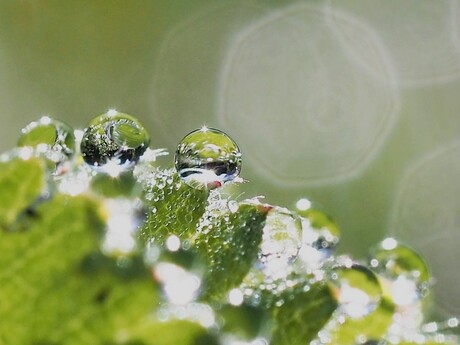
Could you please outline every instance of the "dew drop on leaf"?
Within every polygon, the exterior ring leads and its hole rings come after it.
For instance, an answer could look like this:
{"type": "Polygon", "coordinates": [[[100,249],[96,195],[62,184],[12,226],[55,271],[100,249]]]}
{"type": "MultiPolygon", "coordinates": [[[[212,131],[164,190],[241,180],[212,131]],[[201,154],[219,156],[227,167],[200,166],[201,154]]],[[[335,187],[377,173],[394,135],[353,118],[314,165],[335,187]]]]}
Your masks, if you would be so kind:
{"type": "Polygon", "coordinates": [[[243,280],[240,288],[244,295],[246,300],[250,305],[257,306],[269,307],[278,302],[283,303],[280,296],[288,289],[290,289],[302,282],[304,282],[304,278],[295,276],[295,262],[302,244],[302,226],[300,217],[295,213],[285,208],[275,206],[271,208],[267,215],[266,221],[262,233],[262,239],[259,250],[258,257],[256,262],[243,280]]]}
{"type": "Polygon", "coordinates": [[[55,173],[59,175],[66,169],[61,169],[63,163],[71,159],[75,153],[75,138],[73,129],[68,125],[60,121],[51,118],[47,116],[43,116],[39,120],[32,122],[22,129],[17,145],[20,147],[32,147],[40,152],[49,160],[56,164],[56,168],[55,173]]]}
{"type": "Polygon", "coordinates": [[[148,133],[141,123],[135,118],[129,115],[118,112],[114,110],[109,110],[108,112],[98,116],[90,122],[84,132],[81,144],[81,151],[84,161],[97,171],[106,173],[112,176],[117,176],[122,172],[132,169],[136,163],[147,149],[150,142],[150,138],[148,133]]]}
{"type": "Polygon", "coordinates": [[[179,175],[186,184],[197,189],[213,189],[221,186],[226,182],[235,180],[241,172],[241,153],[237,145],[228,135],[221,131],[216,129],[203,127],[192,132],[185,136],[179,144],[175,154],[175,165],[179,175]]]}
{"type": "Polygon", "coordinates": [[[341,266],[334,268],[332,275],[332,279],[331,285],[335,296],[339,304],[340,311],[348,317],[357,319],[365,316],[374,311],[380,302],[382,295],[382,289],[375,273],[366,267],[355,263],[354,264],[341,266]]]}
{"type": "Polygon", "coordinates": [[[296,258],[301,246],[302,232],[301,218],[287,209],[279,207],[275,207],[267,213],[266,223],[263,229],[263,233],[260,253],[259,258],[264,275],[274,280],[283,278],[292,272],[292,263],[296,258]]]}
{"type": "Polygon", "coordinates": [[[371,251],[372,258],[371,265],[376,271],[390,278],[396,278],[401,275],[403,275],[416,281],[421,284],[429,283],[430,279],[431,279],[428,267],[424,260],[416,251],[392,238],[386,238],[371,251]]]}
{"type": "Polygon", "coordinates": [[[387,287],[394,303],[399,306],[408,306],[418,301],[428,294],[431,283],[431,276],[428,268],[423,258],[415,251],[411,248],[398,242],[392,238],[386,238],[371,251],[372,258],[369,263],[375,271],[380,274],[386,287],[387,287]]]}

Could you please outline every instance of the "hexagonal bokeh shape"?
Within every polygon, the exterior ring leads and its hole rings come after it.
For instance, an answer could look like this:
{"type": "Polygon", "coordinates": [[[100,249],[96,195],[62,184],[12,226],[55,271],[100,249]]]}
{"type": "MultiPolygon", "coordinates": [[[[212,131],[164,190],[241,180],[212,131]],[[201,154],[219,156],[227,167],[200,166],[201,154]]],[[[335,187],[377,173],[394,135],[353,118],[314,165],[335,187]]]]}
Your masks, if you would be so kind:
{"type": "MultiPolygon", "coordinates": [[[[404,86],[421,86],[452,81],[460,77],[460,59],[458,48],[458,32],[459,4],[458,0],[408,0],[404,1],[394,0],[381,1],[377,0],[328,0],[327,3],[334,8],[342,9],[355,16],[360,18],[374,28],[390,51],[393,57],[399,80],[404,86]]],[[[356,45],[353,38],[343,37],[343,43],[352,46],[356,45]]],[[[381,73],[368,63],[367,67],[377,75],[381,73]]]]}
{"type": "Polygon", "coordinates": [[[417,249],[427,259],[437,283],[434,288],[436,303],[439,309],[449,315],[457,313],[460,309],[460,294],[458,288],[460,277],[457,273],[457,264],[460,260],[460,254],[457,248],[460,238],[460,186],[459,182],[460,170],[460,140],[432,152],[422,158],[409,167],[400,183],[391,218],[389,232],[395,237],[404,241],[417,249]]]}
{"type": "Polygon", "coordinates": [[[219,115],[222,126],[233,133],[244,153],[256,171],[278,185],[309,186],[325,185],[348,179],[359,174],[377,154],[389,132],[399,111],[399,92],[396,85],[391,61],[379,39],[372,30],[344,13],[333,11],[329,8],[310,5],[295,5],[277,11],[253,24],[240,34],[229,51],[221,81],[219,115]],[[342,44],[337,35],[337,28],[345,35],[352,37],[358,42],[354,50],[342,44]],[[369,62],[387,78],[376,78],[360,60],[369,62]]]}
{"type": "Polygon", "coordinates": [[[268,9],[250,3],[238,2],[225,2],[197,10],[170,28],[166,34],[159,50],[151,91],[151,106],[154,114],[152,118],[167,134],[168,145],[176,144],[178,139],[188,132],[203,125],[217,126],[215,112],[220,69],[226,53],[226,48],[233,37],[244,27],[263,14],[268,9]]]}

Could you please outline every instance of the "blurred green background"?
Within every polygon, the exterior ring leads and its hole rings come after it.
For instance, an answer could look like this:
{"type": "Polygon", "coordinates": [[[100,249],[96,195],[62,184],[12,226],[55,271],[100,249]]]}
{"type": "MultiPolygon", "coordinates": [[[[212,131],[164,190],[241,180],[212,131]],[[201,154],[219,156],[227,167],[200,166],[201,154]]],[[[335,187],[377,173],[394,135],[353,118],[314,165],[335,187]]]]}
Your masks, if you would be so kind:
{"type": "Polygon", "coordinates": [[[164,147],[173,152],[180,139],[190,131],[205,124],[223,129],[235,139],[243,152],[243,177],[250,181],[242,187],[246,196],[265,195],[268,202],[290,207],[301,197],[309,197],[335,218],[342,230],[341,251],[363,258],[371,245],[390,234],[415,247],[426,256],[437,280],[435,291],[438,310],[448,315],[460,315],[460,277],[458,273],[460,228],[460,2],[453,0],[398,0],[262,1],[173,0],[97,1],[22,0],[0,2],[0,102],[1,108],[0,151],[14,147],[21,128],[42,115],[49,115],[66,121],[74,127],[83,127],[93,117],[111,108],[132,114],[140,119],[150,131],[154,148],[164,147]]]}

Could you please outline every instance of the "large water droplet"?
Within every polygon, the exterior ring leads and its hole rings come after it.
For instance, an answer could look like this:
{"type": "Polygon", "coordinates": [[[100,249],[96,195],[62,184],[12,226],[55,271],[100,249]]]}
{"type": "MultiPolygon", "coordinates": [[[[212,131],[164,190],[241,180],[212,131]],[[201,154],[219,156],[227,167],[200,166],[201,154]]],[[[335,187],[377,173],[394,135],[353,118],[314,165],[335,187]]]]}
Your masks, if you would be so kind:
{"type": "Polygon", "coordinates": [[[300,217],[293,213],[287,209],[279,207],[275,207],[267,213],[266,223],[263,229],[261,248],[259,256],[260,263],[265,276],[273,280],[284,278],[293,271],[292,264],[297,257],[298,252],[301,247],[302,233],[302,226],[300,217]]]}
{"type": "Polygon", "coordinates": [[[421,256],[411,248],[398,242],[392,238],[386,238],[371,251],[371,256],[370,265],[382,276],[394,302],[399,306],[408,306],[418,301],[428,293],[431,281],[431,276],[428,268],[425,262],[421,256]]]}
{"type": "Polygon", "coordinates": [[[390,278],[396,278],[402,275],[415,280],[419,283],[429,283],[430,279],[431,279],[428,267],[424,260],[416,251],[409,247],[400,243],[392,238],[386,238],[371,251],[371,255],[375,261],[371,260],[371,265],[380,273],[390,278]]]}
{"type": "Polygon", "coordinates": [[[129,115],[110,110],[106,113],[96,117],[88,125],[84,133],[81,144],[81,151],[84,161],[96,170],[113,176],[117,176],[122,172],[133,168],[135,164],[146,150],[150,142],[149,136],[146,130],[137,119],[129,115]]]}
{"type": "Polygon", "coordinates": [[[324,213],[318,210],[311,208],[304,210],[299,209],[298,213],[301,217],[302,221],[302,246],[299,252],[299,264],[309,271],[321,268],[326,259],[330,257],[335,250],[339,242],[340,234],[340,230],[334,221],[324,213]]]}
{"type": "Polygon", "coordinates": [[[336,267],[332,274],[335,294],[339,303],[340,310],[347,316],[353,318],[361,318],[371,313],[379,304],[382,294],[382,289],[376,275],[369,269],[364,266],[357,264],[336,267]]]}
{"type": "Polygon", "coordinates": [[[178,146],[175,156],[175,165],[179,175],[187,185],[199,189],[211,189],[222,186],[226,181],[232,181],[239,175],[241,168],[241,154],[237,145],[228,135],[221,131],[216,129],[205,127],[194,131],[185,136],[178,146]]]}
{"type": "Polygon", "coordinates": [[[63,169],[62,164],[72,158],[75,153],[75,138],[73,129],[68,125],[60,121],[45,116],[31,123],[21,130],[22,133],[18,141],[18,147],[33,147],[45,156],[49,160],[56,164],[56,174],[61,174],[63,169]]]}
{"type": "Polygon", "coordinates": [[[283,303],[283,296],[287,290],[290,290],[301,283],[305,283],[305,277],[296,275],[294,264],[297,258],[302,242],[302,236],[301,221],[299,216],[285,208],[268,206],[261,204],[262,207],[270,207],[263,230],[262,239],[258,255],[258,259],[246,276],[239,288],[243,293],[245,299],[250,305],[257,306],[269,307],[278,303],[283,303]]]}

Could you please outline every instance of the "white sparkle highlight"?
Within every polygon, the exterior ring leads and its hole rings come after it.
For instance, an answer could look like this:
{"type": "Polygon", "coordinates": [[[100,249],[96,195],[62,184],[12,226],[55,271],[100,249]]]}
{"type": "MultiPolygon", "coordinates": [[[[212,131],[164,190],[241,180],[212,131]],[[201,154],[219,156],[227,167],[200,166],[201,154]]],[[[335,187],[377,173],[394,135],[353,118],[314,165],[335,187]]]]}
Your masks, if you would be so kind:
{"type": "Polygon", "coordinates": [[[303,199],[299,199],[296,203],[296,208],[301,211],[305,211],[309,209],[311,206],[311,201],[305,198],[301,198],[303,199]]]}
{"type": "Polygon", "coordinates": [[[169,251],[175,252],[179,250],[181,245],[181,242],[179,238],[175,235],[171,235],[167,238],[166,242],[166,246],[169,251]]]}
{"type": "Polygon", "coordinates": [[[393,238],[389,237],[382,241],[382,248],[386,250],[392,250],[396,248],[398,244],[398,242],[393,238]]]}
{"type": "Polygon", "coordinates": [[[118,113],[118,111],[114,109],[110,109],[107,111],[107,115],[110,117],[116,116],[118,113]]]}
{"type": "Polygon", "coordinates": [[[230,291],[228,295],[228,300],[230,304],[235,306],[239,306],[243,303],[244,299],[244,296],[241,290],[240,290],[236,288],[230,291]]]}
{"type": "Polygon", "coordinates": [[[201,279],[196,275],[174,264],[162,262],[155,266],[154,271],[154,276],[159,282],[163,284],[163,290],[169,302],[175,305],[186,305],[194,301],[198,294],[199,289],[201,285],[201,279]]]}

